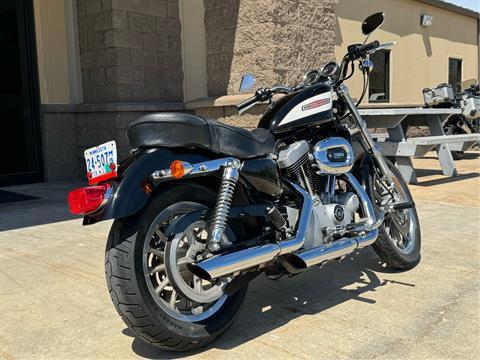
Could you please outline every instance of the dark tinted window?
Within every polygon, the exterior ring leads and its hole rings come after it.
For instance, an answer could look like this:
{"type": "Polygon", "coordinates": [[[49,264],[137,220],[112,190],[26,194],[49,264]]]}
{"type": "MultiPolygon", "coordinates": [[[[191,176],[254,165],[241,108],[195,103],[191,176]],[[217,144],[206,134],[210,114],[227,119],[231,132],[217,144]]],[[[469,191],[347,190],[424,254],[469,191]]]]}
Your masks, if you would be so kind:
{"type": "Polygon", "coordinates": [[[461,82],[462,66],[462,60],[453,58],[449,58],[449,66],[448,83],[452,85],[453,86],[458,83],[461,82]]]}
{"type": "Polygon", "coordinates": [[[390,78],[389,62],[390,52],[386,50],[381,50],[371,55],[370,59],[374,64],[372,72],[370,73],[369,84],[369,102],[389,102],[389,86],[390,78]]]}

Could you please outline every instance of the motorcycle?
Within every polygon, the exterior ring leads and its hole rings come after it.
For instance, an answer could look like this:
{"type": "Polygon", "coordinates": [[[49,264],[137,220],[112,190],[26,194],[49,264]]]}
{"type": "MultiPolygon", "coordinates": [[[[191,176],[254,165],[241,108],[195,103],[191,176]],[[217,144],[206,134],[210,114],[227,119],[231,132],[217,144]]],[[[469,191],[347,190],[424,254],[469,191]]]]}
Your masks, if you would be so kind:
{"type": "MultiPolygon", "coordinates": [[[[453,114],[449,116],[442,122],[443,130],[446,135],[452,135],[480,133],[480,86],[477,79],[471,79],[456,84],[453,86],[445,84],[441,84],[434,88],[427,88],[423,90],[423,93],[426,107],[439,108],[457,108],[462,109],[462,114],[453,114]]],[[[455,160],[463,159],[464,151],[452,151],[452,155],[455,160]]]]}
{"type": "MultiPolygon", "coordinates": [[[[250,282],[263,273],[271,280],[299,274],[314,266],[322,266],[331,260],[339,260],[371,244],[385,265],[395,269],[411,269],[419,263],[421,242],[420,224],[412,195],[396,167],[384,157],[369,133],[344,82],[353,75],[357,60],[366,80],[372,67],[369,55],[394,44],[366,43],[368,38],[385,20],[382,12],[367,17],[362,26],[362,33],[367,37],[363,43],[351,45],[340,63],[330,62],[320,69],[308,72],[301,83],[294,87],[280,86],[258,89],[252,97],[236,106],[241,113],[258,103],[268,101],[269,105],[257,128],[250,131],[186,113],[162,113],[146,115],[133,122],[126,133],[135,151],[117,166],[115,144],[111,142],[85,151],[90,186],[69,192],[69,205],[72,213],[84,215],[84,226],[114,218],[106,246],[105,269],[109,293],[115,307],[126,324],[138,337],[162,349],[188,351],[206,346],[225,332],[238,316],[250,282]]],[[[251,74],[245,74],[238,85],[241,92],[253,88],[255,80],[251,74]]]]}

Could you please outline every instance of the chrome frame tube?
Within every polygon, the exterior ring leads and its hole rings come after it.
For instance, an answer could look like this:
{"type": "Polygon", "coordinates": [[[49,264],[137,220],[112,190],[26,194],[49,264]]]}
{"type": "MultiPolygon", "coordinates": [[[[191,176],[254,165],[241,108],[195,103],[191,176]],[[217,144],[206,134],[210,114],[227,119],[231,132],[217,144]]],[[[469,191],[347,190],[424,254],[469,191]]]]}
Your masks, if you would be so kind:
{"type": "Polygon", "coordinates": [[[344,175],[353,188],[355,192],[358,196],[360,201],[360,204],[367,219],[367,224],[371,226],[376,223],[376,217],[371,200],[363,188],[354,175],[350,173],[344,174],[344,175]]]}

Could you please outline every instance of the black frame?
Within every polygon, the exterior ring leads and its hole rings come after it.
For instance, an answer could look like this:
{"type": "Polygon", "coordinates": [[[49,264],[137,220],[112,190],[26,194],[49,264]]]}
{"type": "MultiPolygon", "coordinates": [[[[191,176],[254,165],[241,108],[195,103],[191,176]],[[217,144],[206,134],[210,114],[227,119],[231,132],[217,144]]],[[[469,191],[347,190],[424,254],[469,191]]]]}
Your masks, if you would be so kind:
{"type": "MultiPolygon", "coordinates": [[[[391,51],[389,50],[381,50],[377,53],[385,53],[385,62],[383,65],[385,68],[385,78],[384,82],[385,92],[385,99],[377,100],[370,100],[370,82],[368,85],[368,103],[386,103],[390,102],[390,63],[391,51]]],[[[374,63],[374,69],[378,65],[374,63]]]]}
{"type": "Polygon", "coordinates": [[[19,29],[20,49],[21,53],[20,55],[21,67],[25,69],[27,74],[26,79],[22,79],[22,92],[28,99],[33,135],[33,142],[31,149],[34,153],[35,161],[35,169],[27,172],[0,175],[0,186],[14,185],[37,182],[40,182],[44,180],[41,140],[40,111],[40,101],[36,43],[35,32],[34,9],[33,0],[16,0],[16,12],[19,29]]]}

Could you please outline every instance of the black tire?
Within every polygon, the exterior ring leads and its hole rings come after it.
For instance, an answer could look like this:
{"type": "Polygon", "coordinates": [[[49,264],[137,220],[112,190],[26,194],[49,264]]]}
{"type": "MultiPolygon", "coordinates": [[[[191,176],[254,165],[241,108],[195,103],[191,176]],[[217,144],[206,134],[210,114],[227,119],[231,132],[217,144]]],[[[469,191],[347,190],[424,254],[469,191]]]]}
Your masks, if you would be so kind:
{"type": "Polygon", "coordinates": [[[216,196],[210,189],[197,185],[174,187],[154,197],[142,212],[130,218],[115,220],[111,228],[106,249],[105,266],[107,283],[111,298],[117,311],[127,326],[140,338],[148,343],[166,350],[177,351],[191,351],[206,346],[224,333],[231,325],[239,313],[247,291],[247,286],[227,298],[223,304],[212,316],[197,322],[181,321],[171,316],[158,306],[148,289],[143,270],[143,247],[146,240],[146,233],[157,214],[170,205],[183,201],[196,202],[209,207],[213,206],[216,196]]]}
{"type": "MultiPolygon", "coordinates": [[[[417,212],[415,207],[403,211],[408,211],[408,215],[411,222],[410,228],[413,238],[414,243],[409,252],[402,251],[395,243],[388,234],[385,223],[388,223],[388,213],[386,216],[386,220],[379,229],[379,234],[376,241],[372,246],[382,261],[390,268],[401,270],[405,270],[413,268],[420,262],[421,258],[420,249],[421,251],[421,236],[420,225],[417,212]]],[[[413,201],[413,198],[407,185],[401,174],[392,162],[386,159],[388,166],[392,173],[397,186],[400,186],[406,197],[405,201],[413,201]]],[[[373,170],[370,174],[368,192],[372,199],[375,199],[374,190],[375,192],[374,181],[376,175],[372,174],[373,170]]],[[[375,208],[378,208],[376,202],[374,201],[375,208]]]]}
{"type": "MultiPolygon", "coordinates": [[[[465,132],[459,130],[458,127],[452,124],[448,124],[444,127],[444,131],[446,135],[453,135],[460,134],[464,134],[465,132]]],[[[464,156],[464,152],[462,151],[451,151],[452,156],[454,160],[461,160],[464,156]]]]}

